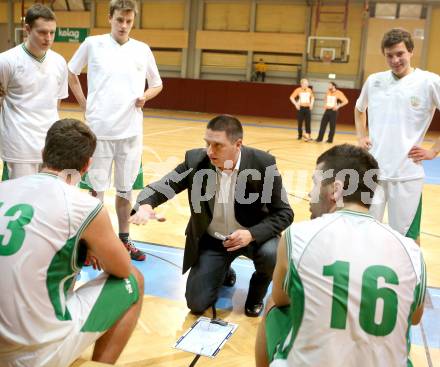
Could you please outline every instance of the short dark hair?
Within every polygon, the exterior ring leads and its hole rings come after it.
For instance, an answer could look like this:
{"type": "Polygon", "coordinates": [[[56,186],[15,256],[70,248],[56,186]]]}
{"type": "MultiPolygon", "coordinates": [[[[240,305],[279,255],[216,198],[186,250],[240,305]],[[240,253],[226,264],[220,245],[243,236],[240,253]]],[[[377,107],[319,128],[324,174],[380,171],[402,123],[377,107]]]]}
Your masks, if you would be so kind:
{"type": "Polygon", "coordinates": [[[239,120],[235,117],[228,115],[220,115],[215,117],[208,122],[207,129],[214,131],[225,131],[227,138],[232,142],[236,141],[243,138],[243,129],[241,124],[239,120]]]}
{"type": "Polygon", "coordinates": [[[404,41],[406,47],[409,52],[412,52],[414,48],[414,43],[410,32],[406,31],[405,29],[397,28],[393,28],[384,34],[381,45],[382,54],[385,52],[385,48],[389,48],[404,41]]]}
{"type": "Polygon", "coordinates": [[[45,145],[43,151],[43,167],[60,171],[69,169],[73,169],[79,171],[83,170],[95,151],[97,138],[88,126],[79,120],[66,118],[55,122],[48,131],[46,136],[45,145]]]}
{"type": "MultiPolygon", "coordinates": [[[[353,170],[357,172],[359,176],[359,182],[354,192],[343,197],[346,202],[354,202],[369,207],[371,203],[366,203],[362,198],[362,193],[369,193],[371,198],[377,186],[378,180],[378,163],[374,157],[367,151],[360,147],[348,144],[334,146],[320,155],[317,160],[317,164],[323,163],[323,171],[333,170],[332,176],[323,180],[322,184],[327,184],[335,181],[338,173],[345,170],[353,170]],[[370,170],[374,170],[371,179],[374,184],[369,186],[365,183],[366,175],[370,170]]],[[[344,190],[348,189],[350,182],[350,176],[345,174],[344,181],[344,190]]]]}
{"type": "Polygon", "coordinates": [[[337,88],[337,84],[335,82],[331,81],[328,83],[332,84],[335,88],[337,88]]]}
{"type": "Polygon", "coordinates": [[[56,21],[56,18],[54,12],[48,7],[40,3],[36,3],[31,6],[27,11],[25,17],[25,24],[30,25],[28,26],[32,28],[34,24],[37,19],[42,18],[47,21],[56,21]]]}
{"type": "Polygon", "coordinates": [[[137,12],[137,5],[136,1],[132,0],[111,0],[110,2],[109,9],[109,13],[111,18],[116,10],[125,11],[133,11],[136,16],[137,12]]]}

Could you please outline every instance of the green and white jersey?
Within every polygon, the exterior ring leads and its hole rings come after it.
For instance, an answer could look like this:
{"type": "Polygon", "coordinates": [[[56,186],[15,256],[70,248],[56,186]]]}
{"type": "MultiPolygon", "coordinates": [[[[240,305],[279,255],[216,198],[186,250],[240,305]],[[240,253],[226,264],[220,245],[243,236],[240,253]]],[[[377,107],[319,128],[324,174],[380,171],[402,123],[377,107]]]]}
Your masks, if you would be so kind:
{"type": "Polygon", "coordinates": [[[416,69],[411,73],[400,79],[396,79],[390,70],[370,75],[363,86],[361,93],[356,103],[356,108],[363,113],[368,109],[368,128],[372,146],[370,153],[377,159],[380,169],[380,179],[399,181],[418,179],[424,177],[423,165],[410,159],[407,155],[414,145],[421,145],[432,120],[436,108],[440,110],[440,76],[420,69],[416,69]]]}
{"type": "Polygon", "coordinates": [[[67,184],[56,176],[47,174],[38,174],[0,183],[0,267],[1,271],[0,286],[0,356],[16,352],[25,353],[35,351],[37,346],[48,345],[64,339],[71,333],[75,332],[79,323],[80,312],[76,313],[66,307],[67,300],[75,296],[71,289],[74,281],[80,270],[78,256],[79,240],[83,231],[102,208],[102,204],[96,199],[67,184]]]}
{"type": "Polygon", "coordinates": [[[48,50],[42,59],[37,59],[21,44],[0,54],[0,82],[4,88],[6,93],[5,97],[1,101],[0,120],[1,157],[5,162],[26,163],[41,163],[41,152],[44,146],[45,139],[48,129],[59,119],[58,108],[58,101],[68,96],[68,72],[66,62],[62,56],[52,50],[48,50]]]}
{"type": "Polygon", "coordinates": [[[144,94],[146,80],[149,88],[160,87],[162,83],[153,53],[148,45],[140,41],[131,38],[121,45],[108,34],[87,37],[77,50],[68,64],[68,69],[78,76],[87,64],[87,79],[88,85],[87,104],[85,116],[89,125],[99,140],[118,140],[143,135],[143,113],[141,108],[135,106],[136,99],[144,94]]]}
{"type": "Polygon", "coordinates": [[[411,365],[408,359],[410,321],[415,308],[423,303],[426,285],[425,267],[421,252],[416,243],[365,214],[342,210],[310,221],[291,225],[286,232],[289,269],[285,279],[284,287],[291,300],[288,319],[291,324],[277,345],[271,366],[319,366],[336,367],[404,366],[411,365]]]}

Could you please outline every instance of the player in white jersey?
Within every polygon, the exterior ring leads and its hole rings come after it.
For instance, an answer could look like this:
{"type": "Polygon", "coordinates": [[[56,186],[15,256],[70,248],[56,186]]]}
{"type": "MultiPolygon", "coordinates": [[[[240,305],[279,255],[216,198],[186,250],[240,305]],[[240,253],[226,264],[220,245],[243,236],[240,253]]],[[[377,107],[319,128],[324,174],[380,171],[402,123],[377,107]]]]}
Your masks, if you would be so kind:
{"type": "Polygon", "coordinates": [[[390,70],[373,74],[369,76],[356,103],[355,112],[356,128],[360,146],[369,150],[378,161],[380,169],[380,187],[377,191],[375,201],[371,207],[371,212],[378,220],[382,220],[386,204],[388,207],[388,221],[391,227],[403,234],[419,241],[424,173],[422,161],[434,159],[440,151],[440,137],[430,149],[423,149],[421,145],[431,122],[436,108],[440,108],[440,76],[430,72],[411,67],[414,44],[410,33],[401,29],[392,29],[383,36],[382,49],[390,70]],[[368,107],[368,129],[366,124],[368,107]]]}
{"type": "Polygon", "coordinates": [[[295,366],[360,367],[383,366],[404,367],[412,365],[408,357],[410,344],[409,335],[411,323],[418,323],[422,315],[426,283],[425,265],[420,249],[415,242],[373,218],[367,211],[377,184],[377,161],[364,149],[347,144],[333,147],[318,158],[313,180],[313,188],[310,194],[312,220],[291,225],[283,236],[278,249],[277,262],[274,272],[272,298],[268,303],[268,312],[258,331],[256,350],[257,366],[295,366]]]}
{"type": "Polygon", "coordinates": [[[144,43],[128,37],[137,13],[135,0],[111,0],[110,5],[109,20],[111,27],[111,33],[87,38],[80,46],[68,64],[70,86],[81,107],[85,112],[86,119],[99,141],[89,173],[89,183],[99,198],[103,201],[104,191],[109,188],[113,161],[115,166],[114,183],[117,192],[115,204],[119,225],[119,236],[130,252],[132,259],[141,261],[145,259],[145,254],[134,246],[129,237],[129,225],[128,221],[131,208],[131,189],[143,189],[142,174],[139,170],[143,148],[143,117],[142,108],[146,102],[160,93],[162,89],[162,82],[151,49],[144,43]],[[85,65],[87,65],[88,95],[85,99],[78,76],[85,65]],[[149,86],[144,92],[146,79],[149,86]],[[139,184],[137,179],[139,174],[139,184]]]}
{"type": "Polygon", "coordinates": [[[53,43],[56,26],[55,14],[47,7],[40,4],[35,4],[26,11],[25,28],[28,37],[24,43],[0,54],[0,84],[4,92],[4,97],[1,103],[0,132],[1,157],[4,162],[3,179],[16,178],[24,175],[37,173],[41,164],[41,153],[47,131],[52,124],[59,119],[58,112],[58,101],[68,96],[67,66],[63,57],[50,49],[53,43]]]}
{"type": "Polygon", "coordinates": [[[114,363],[122,351],[136,324],[142,306],[143,277],[131,264],[125,248],[113,232],[109,216],[99,200],[79,190],[75,185],[89,166],[96,143],[96,137],[86,125],[77,120],[65,119],[54,123],[48,132],[43,153],[43,167],[41,173],[6,181],[0,184],[0,290],[0,366],[5,367],[61,367],[68,366],[96,341],[92,360],[110,363],[114,363]],[[102,266],[104,273],[73,291],[74,285],[86,256],[102,266]]]}

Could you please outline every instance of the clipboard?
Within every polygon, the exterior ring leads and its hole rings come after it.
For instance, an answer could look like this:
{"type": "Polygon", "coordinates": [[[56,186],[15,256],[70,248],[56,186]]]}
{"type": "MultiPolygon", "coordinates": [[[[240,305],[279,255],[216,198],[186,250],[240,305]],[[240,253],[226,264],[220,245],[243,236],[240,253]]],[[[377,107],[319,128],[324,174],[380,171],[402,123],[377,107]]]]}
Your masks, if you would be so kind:
{"type": "Polygon", "coordinates": [[[208,357],[214,358],[219,352],[222,347],[233,334],[239,325],[225,322],[218,323],[209,318],[202,316],[179,338],[174,346],[174,348],[208,357]]]}

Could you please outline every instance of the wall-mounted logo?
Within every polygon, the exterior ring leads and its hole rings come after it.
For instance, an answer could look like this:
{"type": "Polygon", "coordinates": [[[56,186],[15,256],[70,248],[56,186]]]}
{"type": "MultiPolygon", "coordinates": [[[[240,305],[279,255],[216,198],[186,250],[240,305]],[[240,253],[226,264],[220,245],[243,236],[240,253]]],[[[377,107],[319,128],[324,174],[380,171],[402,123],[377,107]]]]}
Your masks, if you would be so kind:
{"type": "Polygon", "coordinates": [[[89,29],[87,28],[65,28],[61,27],[57,28],[54,42],[76,43],[80,43],[84,41],[85,39],[89,34],[89,29]]]}

